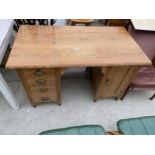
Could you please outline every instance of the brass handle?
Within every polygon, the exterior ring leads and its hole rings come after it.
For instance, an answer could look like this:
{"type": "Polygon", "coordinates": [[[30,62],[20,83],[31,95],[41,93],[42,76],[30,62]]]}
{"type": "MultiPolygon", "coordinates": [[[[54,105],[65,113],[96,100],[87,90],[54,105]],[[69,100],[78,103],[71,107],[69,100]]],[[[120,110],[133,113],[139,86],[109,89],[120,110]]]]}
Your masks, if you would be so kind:
{"type": "Polygon", "coordinates": [[[42,69],[38,69],[32,74],[39,76],[40,76],[44,75],[44,71],[40,70],[42,69]]]}
{"type": "Polygon", "coordinates": [[[39,92],[47,92],[48,90],[48,88],[41,88],[40,87],[39,92]]]}
{"type": "Polygon", "coordinates": [[[49,101],[49,97],[42,97],[41,100],[44,101],[49,101]]]}
{"type": "Polygon", "coordinates": [[[43,84],[47,82],[45,81],[47,80],[41,79],[34,81],[39,84],[43,84]]]}
{"type": "Polygon", "coordinates": [[[106,79],[106,85],[109,86],[110,86],[111,83],[109,79],[106,79]]]}

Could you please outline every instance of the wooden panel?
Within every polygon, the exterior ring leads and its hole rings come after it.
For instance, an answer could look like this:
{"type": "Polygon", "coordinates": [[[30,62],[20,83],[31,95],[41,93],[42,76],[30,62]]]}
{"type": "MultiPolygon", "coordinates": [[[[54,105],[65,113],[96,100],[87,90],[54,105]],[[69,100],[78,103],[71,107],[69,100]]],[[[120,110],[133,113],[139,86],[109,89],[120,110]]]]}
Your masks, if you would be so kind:
{"type": "Polygon", "coordinates": [[[122,27],[96,27],[70,26],[58,27],[56,26],[21,26],[18,33],[14,44],[6,65],[6,68],[54,68],[77,67],[87,67],[91,66],[95,67],[100,66],[118,66],[141,65],[149,65],[150,61],[135,41],[126,30],[122,27]]]}
{"type": "Polygon", "coordinates": [[[125,90],[126,90],[132,79],[137,69],[138,68],[133,66],[131,67],[107,67],[100,70],[100,72],[94,71],[94,69],[92,69],[93,79],[93,84],[96,85],[92,87],[95,88],[94,95],[94,100],[96,100],[100,98],[109,97],[113,97],[120,98],[123,94],[125,90]],[[101,78],[98,78],[99,77],[101,78]]]}
{"type": "Polygon", "coordinates": [[[34,87],[35,86],[39,86],[46,85],[46,86],[50,85],[54,85],[56,82],[56,77],[54,77],[54,73],[51,78],[51,76],[47,76],[43,78],[32,78],[32,79],[27,77],[26,79],[24,77],[25,82],[26,81],[27,85],[34,87]]]}
{"type": "Polygon", "coordinates": [[[50,102],[56,102],[59,104],[61,104],[60,89],[60,70],[58,69],[40,69],[42,72],[40,76],[40,73],[36,74],[33,73],[37,70],[35,69],[20,69],[22,70],[17,70],[18,73],[26,90],[28,96],[30,100],[32,105],[35,106],[41,103],[50,102]],[[39,81],[40,79],[40,82],[39,83],[35,81],[39,81]],[[42,74],[43,73],[45,74],[42,74]]]}
{"type": "Polygon", "coordinates": [[[51,92],[56,93],[54,92],[56,89],[56,85],[47,85],[49,86],[44,85],[42,86],[30,87],[31,92],[34,93],[40,93],[44,94],[48,92],[51,92]]]}
{"type": "Polygon", "coordinates": [[[45,94],[46,93],[33,93],[32,91],[31,96],[34,104],[35,103],[36,104],[50,102],[57,102],[57,93],[55,92],[53,93],[49,92],[45,94]]]}
{"type": "Polygon", "coordinates": [[[102,80],[103,80],[103,76],[104,76],[100,67],[96,68],[98,67],[94,68],[91,68],[91,76],[92,80],[91,80],[94,92],[96,92],[101,84],[102,80]]]}
{"type": "Polygon", "coordinates": [[[87,23],[91,23],[95,20],[91,19],[70,19],[71,22],[78,23],[85,23],[83,24],[87,23]]]}
{"type": "Polygon", "coordinates": [[[126,19],[106,19],[106,20],[105,24],[109,26],[125,26],[127,21],[126,19]]]}
{"type": "Polygon", "coordinates": [[[128,70],[127,74],[125,76],[122,81],[120,86],[117,91],[118,91],[118,96],[117,96],[119,100],[121,97],[122,97],[127,88],[130,84],[132,82],[133,78],[134,77],[136,73],[139,68],[140,67],[130,67],[128,70]]]}

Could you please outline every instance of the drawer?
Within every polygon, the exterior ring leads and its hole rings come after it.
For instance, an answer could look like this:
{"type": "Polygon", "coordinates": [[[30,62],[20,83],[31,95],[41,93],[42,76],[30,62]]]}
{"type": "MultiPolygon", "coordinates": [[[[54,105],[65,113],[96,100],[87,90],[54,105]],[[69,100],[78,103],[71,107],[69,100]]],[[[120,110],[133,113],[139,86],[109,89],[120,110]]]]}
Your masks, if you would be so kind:
{"type": "Polygon", "coordinates": [[[57,102],[58,100],[58,98],[56,92],[50,93],[52,92],[44,93],[33,93],[35,92],[31,93],[31,97],[34,103],[38,103],[51,102],[57,102]]]}
{"type": "Polygon", "coordinates": [[[23,76],[30,77],[30,78],[39,77],[43,77],[48,75],[52,75],[50,76],[55,75],[55,69],[21,69],[20,72],[23,76]]]}
{"type": "Polygon", "coordinates": [[[56,92],[57,91],[56,86],[57,85],[53,85],[49,87],[47,86],[43,86],[31,87],[29,88],[32,93],[38,93],[42,94],[51,93],[51,94],[56,92]]]}
{"type": "Polygon", "coordinates": [[[37,78],[39,77],[35,78],[28,78],[23,80],[26,82],[29,87],[40,86],[44,86],[42,85],[46,86],[45,85],[47,86],[56,85],[56,78],[53,76],[45,76],[47,77],[43,77],[37,78]]]}

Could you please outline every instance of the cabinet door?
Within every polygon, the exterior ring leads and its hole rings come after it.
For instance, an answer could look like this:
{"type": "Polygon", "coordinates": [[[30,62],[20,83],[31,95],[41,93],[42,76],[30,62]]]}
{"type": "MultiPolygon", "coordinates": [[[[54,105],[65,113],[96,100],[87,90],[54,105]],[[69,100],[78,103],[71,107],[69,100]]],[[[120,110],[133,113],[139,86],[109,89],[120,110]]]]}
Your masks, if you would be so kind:
{"type": "Polygon", "coordinates": [[[99,98],[110,97],[121,97],[121,96],[127,88],[131,81],[135,73],[136,69],[135,67],[129,67],[125,66],[127,67],[108,67],[100,69],[100,72],[93,71],[93,77],[95,78],[92,80],[97,82],[94,82],[96,86],[93,88],[95,88],[95,92],[94,97],[95,100],[99,98]]]}

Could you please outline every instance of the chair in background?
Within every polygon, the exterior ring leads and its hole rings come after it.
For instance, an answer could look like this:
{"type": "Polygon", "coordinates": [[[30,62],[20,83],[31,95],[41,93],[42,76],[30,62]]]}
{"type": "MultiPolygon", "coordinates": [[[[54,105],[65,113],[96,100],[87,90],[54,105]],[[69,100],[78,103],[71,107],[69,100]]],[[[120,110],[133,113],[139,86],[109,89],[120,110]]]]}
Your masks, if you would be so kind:
{"type": "Polygon", "coordinates": [[[82,126],[77,126],[65,128],[57,129],[46,131],[40,133],[39,135],[106,135],[106,133],[103,127],[98,125],[84,125],[82,126]]]}
{"type": "Polygon", "coordinates": [[[77,24],[83,24],[87,26],[89,26],[95,21],[92,19],[68,19],[68,24],[72,26],[73,26],[77,24]]]}
{"type": "MultiPolygon", "coordinates": [[[[154,69],[155,63],[155,32],[149,31],[135,30],[132,24],[130,24],[128,28],[128,30],[131,35],[139,45],[142,49],[144,52],[152,62],[152,66],[148,66],[140,68],[138,72],[136,73],[135,77],[132,82],[127,89],[121,99],[125,98],[124,97],[130,89],[150,90],[155,90],[155,67],[154,69]]],[[[149,99],[153,99],[155,97],[155,93],[154,95],[149,99]]]]}
{"type": "Polygon", "coordinates": [[[52,25],[57,21],[53,19],[50,19],[48,22],[48,19],[15,19],[14,31],[15,30],[17,32],[19,28],[20,25],[37,25],[35,24],[44,25],[52,25]]]}

